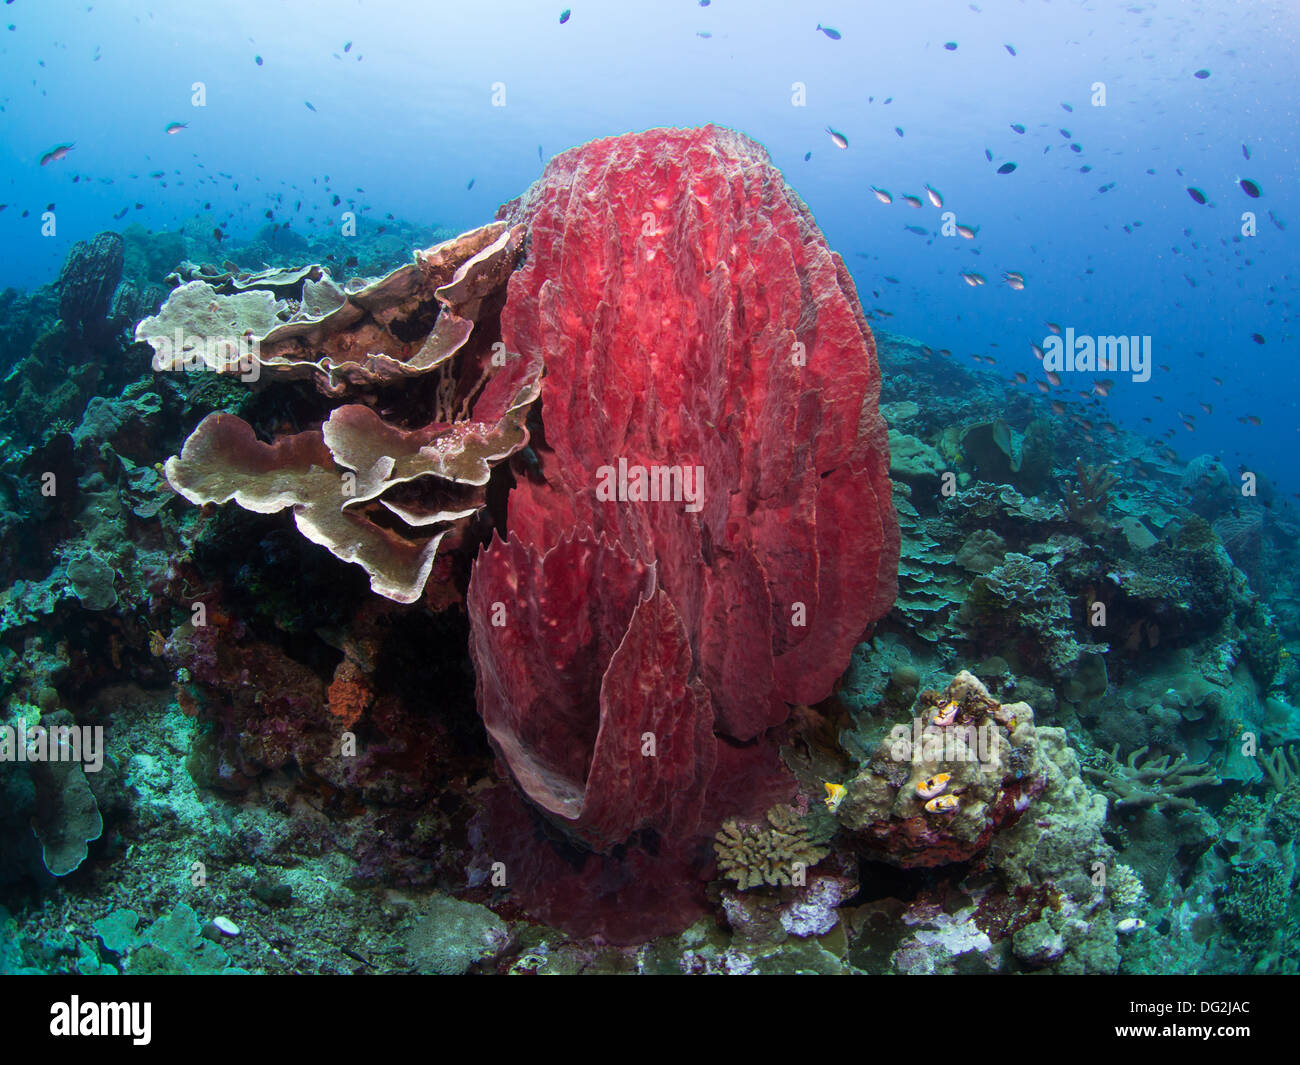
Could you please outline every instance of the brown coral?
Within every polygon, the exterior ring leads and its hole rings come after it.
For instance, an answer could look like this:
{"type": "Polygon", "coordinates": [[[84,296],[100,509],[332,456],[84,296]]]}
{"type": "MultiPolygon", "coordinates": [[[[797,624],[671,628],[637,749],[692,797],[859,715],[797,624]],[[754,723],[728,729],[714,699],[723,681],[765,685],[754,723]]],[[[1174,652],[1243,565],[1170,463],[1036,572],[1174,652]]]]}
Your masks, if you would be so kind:
{"type": "Polygon", "coordinates": [[[1071,520],[1087,528],[1095,528],[1101,520],[1101,515],[1109,499],[1109,492],[1119,480],[1118,476],[1106,466],[1086,467],[1076,459],[1076,469],[1078,480],[1077,490],[1067,485],[1063,490],[1067,512],[1071,520]]]}
{"type": "Polygon", "coordinates": [[[436,371],[465,348],[487,297],[502,286],[519,257],[525,230],[495,222],[470,231],[414,255],[413,261],[360,289],[341,289],[322,266],[272,270],[254,274],[198,274],[175,290],[157,314],[138,323],[134,336],[154,347],[156,369],[181,370],[187,355],[172,341],[175,336],[208,343],[193,350],[212,371],[249,373],[233,356],[230,346],[238,339],[257,342],[253,356],[258,369],[290,379],[312,377],[322,394],[337,396],[436,371]],[[229,342],[226,349],[212,343],[221,337],[229,342]]]}
{"type": "Polygon", "coordinates": [[[369,706],[373,698],[373,692],[363,672],[357,664],[345,658],[335,670],[333,680],[328,690],[328,709],[340,722],[343,729],[351,730],[369,706]]]}
{"type": "Polygon", "coordinates": [[[715,838],[714,848],[717,855],[719,871],[723,877],[734,880],[741,891],[764,885],[776,886],[792,884],[797,869],[805,870],[821,861],[830,851],[813,843],[804,822],[787,807],[778,805],[766,811],[766,824],[743,823],[733,819],[725,822],[715,838]]]}
{"type": "Polygon", "coordinates": [[[1085,772],[1114,797],[1113,808],[1120,811],[1150,808],[1174,811],[1194,809],[1197,803],[1187,794],[1192,790],[1221,783],[1217,774],[1205,763],[1192,763],[1181,753],[1175,758],[1168,755],[1159,758],[1147,757],[1149,746],[1142,746],[1130,754],[1124,763],[1119,762],[1117,745],[1109,755],[1107,764],[1101,767],[1085,767],[1085,772]]]}
{"type": "MultiPolygon", "coordinates": [[[[413,396],[404,411],[398,399],[388,403],[383,417],[364,401],[337,407],[320,427],[264,444],[241,418],[220,412],[205,419],[165,467],[168,483],[192,504],[234,502],[257,513],[273,513],[290,507],[301,534],[367,571],[373,592],[400,603],[412,603],[422,596],[440,550],[456,543],[470,519],[486,505],[486,487],[492,468],[527,444],[526,413],[540,391],[541,362],[509,354],[499,342],[495,310],[484,305],[499,294],[517,258],[524,230],[497,222],[416,254],[415,262],[356,292],[344,295],[319,267],[246,277],[217,278],[225,295],[204,280],[181,286],[158,317],[141,322],[136,333],[173,357],[159,368],[179,368],[165,331],[239,331],[242,302],[262,300],[258,366],[295,377],[309,372],[325,395],[370,389],[428,372],[435,382],[432,409],[413,396]],[[194,285],[214,294],[210,304],[197,305],[194,285]],[[298,285],[298,301],[276,298],[298,285]],[[278,318],[292,303],[297,308],[287,322],[278,318]]],[[[231,369],[224,357],[208,367],[231,369]]]]}

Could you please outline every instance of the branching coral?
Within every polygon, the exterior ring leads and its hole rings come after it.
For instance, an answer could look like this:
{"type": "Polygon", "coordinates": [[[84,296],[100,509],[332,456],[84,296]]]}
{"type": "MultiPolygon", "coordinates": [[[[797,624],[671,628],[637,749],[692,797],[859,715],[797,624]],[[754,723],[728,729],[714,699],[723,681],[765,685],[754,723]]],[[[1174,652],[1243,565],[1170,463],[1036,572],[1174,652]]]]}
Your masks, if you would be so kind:
{"type": "Polygon", "coordinates": [[[1188,794],[1195,789],[1221,783],[1219,777],[1207,763],[1192,763],[1181,753],[1175,758],[1168,755],[1158,758],[1146,758],[1150,746],[1142,746],[1130,754],[1125,763],[1120,763],[1116,745],[1104,767],[1085,767],[1085,772],[1115,797],[1114,810],[1123,811],[1150,808],[1169,811],[1195,809],[1196,803],[1188,794]]]}
{"type": "Polygon", "coordinates": [[[1284,747],[1277,747],[1267,753],[1261,753],[1259,761],[1273,786],[1274,790],[1280,793],[1286,790],[1290,785],[1300,784],[1300,754],[1293,745],[1284,747]]]}
{"type": "Polygon", "coordinates": [[[717,835],[714,846],[721,876],[734,880],[741,891],[765,885],[791,885],[796,866],[806,870],[826,857],[828,850],[815,844],[802,820],[787,807],[775,806],[766,813],[767,824],[747,824],[733,820],[726,821],[717,835]]]}
{"type": "Polygon", "coordinates": [[[1081,461],[1076,460],[1078,483],[1077,490],[1067,485],[1063,488],[1066,510],[1071,520],[1087,528],[1094,528],[1101,522],[1101,515],[1107,504],[1110,490],[1120,479],[1108,466],[1085,467],[1081,461]]]}

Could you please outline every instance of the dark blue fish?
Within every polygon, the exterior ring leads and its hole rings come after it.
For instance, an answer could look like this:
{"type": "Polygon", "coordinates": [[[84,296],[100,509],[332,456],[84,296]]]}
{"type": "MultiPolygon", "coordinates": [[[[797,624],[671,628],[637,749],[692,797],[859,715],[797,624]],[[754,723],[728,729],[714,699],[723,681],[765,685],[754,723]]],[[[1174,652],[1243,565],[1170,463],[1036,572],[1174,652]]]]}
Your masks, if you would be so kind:
{"type": "Polygon", "coordinates": [[[984,152],[985,156],[986,156],[986,160],[991,162],[993,157],[991,151],[986,148],[984,152]]]}
{"type": "Polygon", "coordinates": [[[263,66],[263,58],[259,55],[255,55],[254,60],[257,66],[263,66]]]}
{"type": "Polygon", "coordinates": [[[1060,106],[1066,111],[1072,113],[1074,109],[1069,103],[1062,102],[1060,106]]]}
{"type": "Polygon", "coordinates": [[[474,186],[476,178],[471,178],[467,184],[466,189],[467,191],[471,190],[474,186]]]}
{"type": "Polygon", "coordinates": [[[1071,143],[1069,147],[1073,152],[1077,153],[1081,153],[1082,149],[1080,145],[1076,143],[1071,143]]]}
{"type": "Polygon", "coordinates": [[[1258,198],[1260,195],[1260,189],[1256,183],[1248,179],[1239,179],[1240,186],[1245,193],[1252,198],[1258,198]]]}
{"type": "Polygon", "coordinates": [[[905,134],[904,135],[904,130],[900,127],[895,127],[895,131],[898,137],[902,138],[905,134]]]}
{"type": "Polygon", "coordinates": [[[1009,174],[1016,170],[1017,164],[1013,162],[1007,162],[998,168],[997,173],[1001,175],[1009,174]]]}
{"type": "Polygon", "coordinates": [[[1004,44],[1004,47],[1008,52],[1011,56],[1015,57],[1017,53],[1015,49],[1012,45],[1008,44],[1004,44]]]}
{"type": "Polygon", "coordinates": [[[1250,151],[1247,145],[1243,144],[1242,147],[1242,151],[1245,159],[1249,160],[1251,156],[1250,155],[1250,151]]]}
{"type": "Polygon", "coordinates": [[[560,24],[567,23],[571,15],[571,9],[566,8],[561,13],[559,19],[560,24]]]}
{"type": "Polygon", "coordinates": [[[957,42],[950,42],[945,42],[944,46],[945,50],[951,51],[955,51],[958,47],[957,42]]]}
{"type": "Polygon", "coordinates": [[[908,225],[904,228],[910,232],[919,235],[928,235],[928,230],[923,227],[912,225],[908,225]]]}
{"type": "Polygon", "coordinates": [[[344,44],[343,51],[345,54],[349,52],[352,46],[352,42],[350,40],[344,44]]]}
{"type": "Polygon", "coordinates": [[[805,152],[804,161],[808,161],[811,159],[812,155],[811,151],[810,151],[806,153],[805,152]]]}
{"type": "Polygon", "coordinates": [[[1022,124],[1014,123],[1010,127],[1018,134],[1025,134],[1025,128],[1022,124]]]}
{"type": "Polygon", "coordinates": [[[318,111],[310,101],[305,101],[305,105],[310,111],[314,112],[318,111]]]}
{"type": "Polygon", "coordinates": [[[1207,69],[1200,69],[1194,73],[1194,77],[1202,80],[1207,79],[1210,75],[1210,71],[1207,69]]]}
{"type": "Polygon", "coordinates": [[[1191,198],[1199,205],[1204,205],[1207,201],[1204,192],[1195,187],[1188,187],[1186,190],[1191,198]]]}
{"type": "Polygon", "coordinates": [[[837,30],[831,27],[818,24],[816,29],[821,32],[830,39],[837,41],[842,39],[842,34],[837,30]]]}

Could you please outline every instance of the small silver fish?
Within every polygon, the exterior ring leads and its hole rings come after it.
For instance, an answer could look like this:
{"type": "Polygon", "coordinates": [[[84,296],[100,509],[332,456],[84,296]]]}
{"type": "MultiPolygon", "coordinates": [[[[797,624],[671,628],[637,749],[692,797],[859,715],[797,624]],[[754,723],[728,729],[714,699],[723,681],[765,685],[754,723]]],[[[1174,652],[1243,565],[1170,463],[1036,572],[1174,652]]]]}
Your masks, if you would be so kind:
{"type": "Polygon", "coordinates": [[[828,126],[825,131],[830,135],[832,141],[838,149],[847,149],[849,143],[845,135],[828,126]]]}

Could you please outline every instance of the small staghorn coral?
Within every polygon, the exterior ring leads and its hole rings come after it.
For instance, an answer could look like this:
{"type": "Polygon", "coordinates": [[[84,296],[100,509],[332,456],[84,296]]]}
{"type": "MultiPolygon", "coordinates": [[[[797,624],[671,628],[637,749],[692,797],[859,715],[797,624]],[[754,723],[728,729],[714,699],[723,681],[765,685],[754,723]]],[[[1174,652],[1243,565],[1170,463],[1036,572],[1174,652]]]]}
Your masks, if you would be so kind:
{"type": "Polygon", "coordinates": [[[1078,484],[1077,490],[1066,485],[1063,490],[1067,513],[1072,521],[1089,529],[1096,529],[1102,523],[1102,515],[1108,503],[1110,490],[1119,480],[1118,476],[1106,466],[1085,467],[1081,461],[1076,461],[1078,484]]]}
{"type": "Polygon", "coordinates": [[[766,884],[774,886],[791,884],[795,865],[799,863],[805,869],[818,863],[830,852],[814,844],[805,825],[789,808],[777,805],[766,813],[767,824],[745,824],[734,819],[726,821],[716,836],[714,846],[721,876],[735,881],[741,891],[766,884]]]}
{"type": "Polygon", "coordinates": [[[1261,753],[1259,761],[1269,778],[1276,792],[1281,793],[1289,786],[1300,783],[1300,756],[1294,746],[1279,746],[1266,753],[1261,753]]]}
{"type": "Polygon", "coordinates": [[[1113,808],[1122,811],[1151,808],[1173,811],[1195,809],[1196,803],[1187,793],[1197,788],[1221,783],[1218,775],[1205,763],[1190,763],[1182,753],[1176,757],[1146,758],[1150,746],[1144,745],[1129,755],[1125,763],[1118,761],[1118,745],[1110,753],[1107,765],[1103,767],[1086,767],[1085,771],[1114,797],[1113,808]]]}

